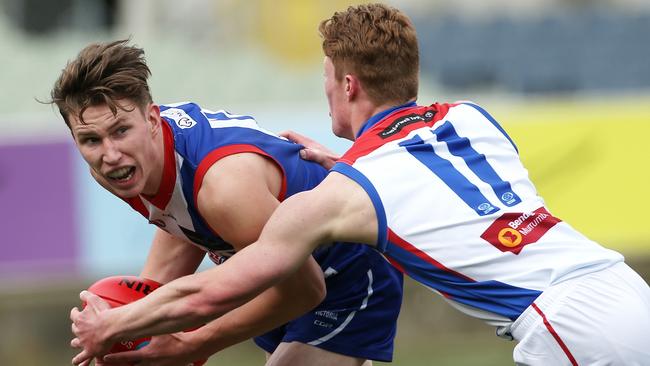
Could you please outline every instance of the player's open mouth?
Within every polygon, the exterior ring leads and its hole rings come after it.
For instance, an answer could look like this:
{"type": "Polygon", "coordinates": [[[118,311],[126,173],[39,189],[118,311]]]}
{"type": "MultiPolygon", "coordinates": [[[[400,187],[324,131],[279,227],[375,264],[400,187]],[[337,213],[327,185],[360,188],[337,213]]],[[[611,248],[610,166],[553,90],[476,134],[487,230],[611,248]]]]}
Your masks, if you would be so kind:
{"type": "Polygon", "coordinates": [[[114,181],[123,182],[127,181],[132,178],[135,172],[135,167],[122,167],[124,168],[117,169],[108,173],[107,177],[114,181]]]}

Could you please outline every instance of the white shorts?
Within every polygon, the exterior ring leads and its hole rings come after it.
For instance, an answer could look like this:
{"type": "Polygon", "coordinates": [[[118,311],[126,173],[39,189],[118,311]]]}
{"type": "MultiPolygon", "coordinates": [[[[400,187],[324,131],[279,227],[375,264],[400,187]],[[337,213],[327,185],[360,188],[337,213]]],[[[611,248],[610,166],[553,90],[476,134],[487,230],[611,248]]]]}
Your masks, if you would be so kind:
{"type": "Polygon", "coordinates": [[[650,287],[635,271],[621,261],[609,268],[555,285],[545,291],[513,324],[510,330],[511,334],[518,343],[514,350],[513,357],[516,365],[650,365],[650,287]]]}

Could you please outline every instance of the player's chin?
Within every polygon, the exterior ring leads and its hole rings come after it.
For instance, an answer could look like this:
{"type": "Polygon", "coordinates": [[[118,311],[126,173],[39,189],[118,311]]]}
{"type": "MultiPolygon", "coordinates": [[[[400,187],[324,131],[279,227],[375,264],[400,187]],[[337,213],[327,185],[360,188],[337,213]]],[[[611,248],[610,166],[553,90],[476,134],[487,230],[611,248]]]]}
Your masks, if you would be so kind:
{"type": "Polygon", "coordinates": [[[355,140],[355,137],[352,132],[347,129],[333,127],[332,130],[333,134],[338,137],[341,138],[353,141],[355,140]]]}
{"type": "Polygon", "coordinates": [[[125,199],[129,199],[134,198],[139,196],[142,190],[138,188],[134,186],[135,187],[126,187],[116,186],[111,184],[109,189],[114,195],[119,197],[120,198],[125,199]]]}
{"type": "Polygon", "coordinates": [[[343,138],[346,138],[346,136],[345,132],[343,128],[333,121],[332,126],[332,131],[335,136],[343,138]]]}
{"type": "Polygon", "coordinates": [[[119,180],[107,178],[105,181],[107,182],[110,191],[117,196],[124,199],[134,198],[141,194],[143,189],[143,185],[140,181],[140,177],[135,173],[130,179],[126,180],[119,180]]]}

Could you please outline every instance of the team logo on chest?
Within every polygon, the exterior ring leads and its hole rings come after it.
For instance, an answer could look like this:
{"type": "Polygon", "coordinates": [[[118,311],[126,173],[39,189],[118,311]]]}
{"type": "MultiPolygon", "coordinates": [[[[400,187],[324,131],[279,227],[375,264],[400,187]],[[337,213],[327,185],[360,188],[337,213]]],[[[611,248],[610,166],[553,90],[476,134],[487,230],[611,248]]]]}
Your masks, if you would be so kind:
{"type": "Polygon", "coordinates": [[[177,108],[170,108],[161,112],[161,116],[166,117],[173,120],[178,127],[182,129],[186,129],[195,126],[197,122],[187,114],[184,110],[177,108]]]}
{"type": "Polygon", "coordinates": [[[522,213],[505,213],[495,220],[481,236],[481,238],[487,241],[500,250],[504,252],[508,251],[518,255],[524,246],[537,242],[543,235],[561,220],[551,215],[543,206],[534,211],[522,213]]]}

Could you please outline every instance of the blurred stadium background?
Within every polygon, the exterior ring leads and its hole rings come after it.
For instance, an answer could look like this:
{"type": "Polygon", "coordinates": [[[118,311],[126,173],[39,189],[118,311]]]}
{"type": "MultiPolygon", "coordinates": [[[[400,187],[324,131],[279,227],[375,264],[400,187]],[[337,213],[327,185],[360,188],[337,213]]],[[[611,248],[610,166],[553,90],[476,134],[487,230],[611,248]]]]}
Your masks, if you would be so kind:
{"type": "MultiPolygon", "coordinates": [[[[94,184],[73,146],[66,127],[53,108],[36,101],[48,99],[50,88],[66,62],[89,42],[131,37],[134,43],[145,48],[152,73],[152,96],[159,103],[193,100],[206,107],[253,115],[269,130],[293,129],[312,136],[342,153],[350,145],[331,136],[326,104],[322,90],[322,57],[316,28],[319,21],[355,2],[339,0],[137,0],[0,0],[0,263],[0,365],[67,365],[74,353],[69,347],[69,309],[78,304],[77,292],[103,276],[113,274],[137,274],[154,228],[94,184]]],[[[422,77],[419,103],[470,99],[486,107],[504,125],[518,145],[520,153],[550,210],[600,243],[625,253],[628,262],[650,281],[649,162],[650,116],[650,4],[647,0],[533,0],[518,2],[503,0],[396,0],[387,2],[405,10],[415,21],[421,43],[422,77]]],[[[400,322],[394,365],[511,365],[512,343],[495,338],[491,328],[460,315],[409,280],[400,322]]],[[[249,341],[213,357],[208,365],[262,365],[262,356],[249,341]]]]}

